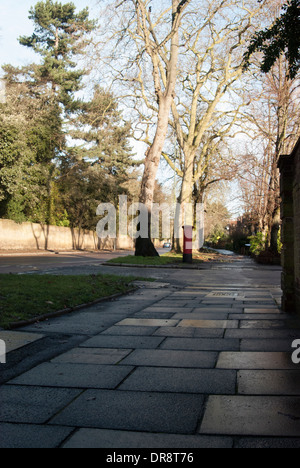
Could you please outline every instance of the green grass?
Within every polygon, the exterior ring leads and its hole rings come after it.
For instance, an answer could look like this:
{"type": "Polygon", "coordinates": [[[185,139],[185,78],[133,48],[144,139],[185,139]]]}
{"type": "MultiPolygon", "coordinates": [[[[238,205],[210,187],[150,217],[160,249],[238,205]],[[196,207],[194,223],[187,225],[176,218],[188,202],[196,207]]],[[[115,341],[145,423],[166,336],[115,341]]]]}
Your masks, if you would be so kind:
{"type": "MultiPolygon", "coordinates": [[[[114,264],[135,265],[146,266],[161,266],[173,264],[183,264],[183,255],[173,252],[169,252],[164,254],[159,257],[142,257],[131,255],[117,258],[109,260],[107,263],[114,264]]],[[[220,253],[206,249],[202,249],[198,252],[193,252],[193,264],[201,264],[211,262],[225,262],[227,263],[232,261],[226,256],[220,254],[220,253]]]]}
{"type": "MultiPolygon", "coordinates": [[[[116,258],[108,261],[107,263],[114,264],[140,265],[145,266],[162,266],[172,264],[178,264],[182,263],[182,254],[179,254],[171,252],[163,255],[159,257],[147,257],[131,256],[133,255],[122,257],[116,258]]],[[[194,263],[203,263],[203,260],[198,259],[194,259],[194,263]]]]}
{"type": "Polygon", "coordinates": [[[132,288],[131,282],[142,278],[134,277],[122,277],[111,275],[53,276],[55,275],[0,275],[0,327],[8,329],[11,323],[32,319],[47,314],[61,310],[70,308],[118,293],[125,293],[132,288]]]}

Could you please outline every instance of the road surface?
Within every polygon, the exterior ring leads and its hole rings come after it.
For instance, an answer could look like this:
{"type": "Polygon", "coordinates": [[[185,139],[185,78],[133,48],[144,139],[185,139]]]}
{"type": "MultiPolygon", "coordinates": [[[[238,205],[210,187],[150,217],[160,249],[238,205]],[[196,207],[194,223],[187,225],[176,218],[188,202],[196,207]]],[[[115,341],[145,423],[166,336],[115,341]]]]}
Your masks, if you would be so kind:
{"type": "MultiPolygon", "coordinates": [[[[31,253],[0,254],[0,274],[19,273],[51,273],[55,272],[56,273],[60,270],[64,270],[68,269],[70,274],[72,274],[72,269],[76,269],[81,268],[83,273],[95,272],[92,270],[94,270],[108,260],[122,256],[133,255],[134,251],[117,251],[115,252],[105,251],[99,252],[66,252],[57,254],[53,252],[31,253]]],[[[168,251],[165,249],[159,249],[159,253],[164,253],[168,251]]]]}

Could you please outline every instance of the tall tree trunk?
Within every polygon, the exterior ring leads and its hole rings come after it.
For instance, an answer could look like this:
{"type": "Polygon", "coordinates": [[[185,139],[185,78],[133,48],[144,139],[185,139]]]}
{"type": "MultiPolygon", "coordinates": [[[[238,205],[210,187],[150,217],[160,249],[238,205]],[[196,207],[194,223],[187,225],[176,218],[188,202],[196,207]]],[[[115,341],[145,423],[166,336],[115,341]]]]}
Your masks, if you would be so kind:
{"type": "Polygon", "coordinates": [[[156,134],[152,145],[148,150],[146,154],[144,171],[142,181],[139,201],[147,207],[148,213],[148,238],[137,237],[136,241],[136,246],[135,256],[159,256],[158,252],[157,252],[151,239],[151,217],[155,185],[156,177],[164,144],[166,138],[168,127],[168,121],[171,103],[171,99],[165,99],[165,103],[160,105],[157,128],[156,134]]]}
{"type": "MultiPolygon", "coordinates": [[[[169,118],[172,101],[175,96],[175,89],[177,77],[177,68],[179,49],[179,28],[182,12],[184,8],[189,2],[188,0],[172,0],[172,28],[169,37],[171,39],[170,56],[167,66],[167,81],[164,85],[164,90],[160,77],[159,52],[156,47],[153,48],[149,39],[149,32],[144,31],[146,45],[146,49],[152,61],[153,69],[153,78],[158,105],[158,118],[156,131],[153,143],[146,154],[145,165],[139,200],[147,207],[148,213],[148,238],[137,237],[135,256],[159,256],[151,240],[151,215],[153,203],[155,182],[160,160],[168,130],[169,118]]],[[[145,29],[145,20],[143,26],[145,29]]]]}

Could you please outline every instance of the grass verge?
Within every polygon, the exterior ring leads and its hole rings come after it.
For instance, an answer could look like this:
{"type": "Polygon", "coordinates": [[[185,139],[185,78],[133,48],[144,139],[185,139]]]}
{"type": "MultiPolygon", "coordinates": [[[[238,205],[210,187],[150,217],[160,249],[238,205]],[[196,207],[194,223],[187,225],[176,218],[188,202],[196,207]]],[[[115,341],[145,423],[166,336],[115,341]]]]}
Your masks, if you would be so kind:
{"type": "MultiPolygon", "coordinates": [[[[107,263],[114,264],[134,265],[155,266],[160,266],[174,264],[182,264],[182,254],[178,254],[174,252],[169,252],[158,257],[142,257],[130,255],[109,260],[107,263]]],[[[230,260],[226,257],[216,252],[210,251],[203,249],[203,251],[199,252],[193,254],[193,264],[200,264],[213,261],[224,262],[224,261],[228,262],[230,260]]]]}
{"type": "Polygon", "coordinates": [[[159,257],[142,257],[130,255],[128,256],[116,258],[108,261],[107,263],[114,264],[140,265],[151,266],[158,266],[163,265],[174,264],[182,262],[182,255],[173,253],[169,253],[163,255],[159,257]]]}
{"type": "Polygon", "coordinates": [[[78,276],[30,275],[0,275],[0,327],[8,329],[11,323],[21,322],[66,309],[73,308],[80,305],[85,304],[119,293],[125,293],[132,289],[131,281],[142,279],[135,277],[123,277],[111,275],[82,275],[78,276]]]}

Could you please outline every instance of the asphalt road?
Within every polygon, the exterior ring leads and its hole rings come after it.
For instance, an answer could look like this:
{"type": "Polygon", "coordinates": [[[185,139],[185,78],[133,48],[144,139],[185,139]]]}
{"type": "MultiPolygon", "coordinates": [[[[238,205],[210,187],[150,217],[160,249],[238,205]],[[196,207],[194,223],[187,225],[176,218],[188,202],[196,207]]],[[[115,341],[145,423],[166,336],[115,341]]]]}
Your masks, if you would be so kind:
{"type": "MultiPolygon", "coordinates": [[[[51,273],[61,271],[69,270],[68,273],[72,275],[72,270],[82,269],[82,273],[87,273],[91,272],[108,260],[122,256],[130,255],[134,253],[133,251],[117,251],[115,252],[105,251],[99,252],[67,252],[56,254],[51,252],[47,253],[45,252],[41,253],[3,254],[0,255],[0,274],[19,273],[17,274],[36,273],[51,273]]],[[[162,249],[158,252],[165,252],[167,251],[162,249]]]]}

